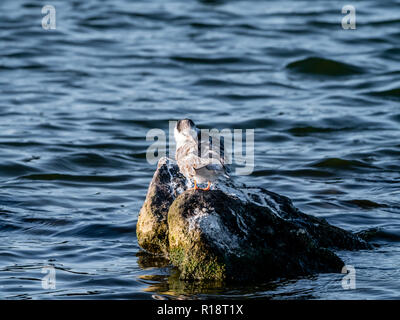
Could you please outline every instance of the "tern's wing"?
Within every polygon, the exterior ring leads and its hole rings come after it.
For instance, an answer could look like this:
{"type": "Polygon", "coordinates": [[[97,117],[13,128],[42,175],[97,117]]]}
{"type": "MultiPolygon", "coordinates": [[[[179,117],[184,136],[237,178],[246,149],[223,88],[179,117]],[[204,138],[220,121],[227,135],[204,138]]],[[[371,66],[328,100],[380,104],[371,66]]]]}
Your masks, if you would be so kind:
{"type": "Polygon", "coordinates": [[[197,152],[189,152],[191,151],[185,153],[183,148],[182,150],[178,149],[176,154],[177,156],[177,161],[178,165],[183,173],[191,177],[196,174],[196,170],[207,167],[208,170],[216,170],[218,171],[223,170],[223,164],[216,159],[212,158],[202,158],[197,155],[197,152]]]}
{"type": "Polygon", "coordinates": [[[198,139],[198,154],[199,154],[201,158],[213,158],[217,160],[223,164],[224,162],[224,158],[225,154],[224,150],[224,146],[223,144],[218,137],[214,137],[214,138],[207,134],[206,133],[203,137],[199,132],[198,139]]]}
{"type": "Polygon", "coordinates": [[[208,161],[202,162],[206,165],[212,163],[218,163],[222,165],[225,172],[229,174],[230,172],[230,168],[227,164],[230,162],[225,160],[227,160],[227,156],[225,153],[224,145],[224,141],[222,141],[217,137],[213,137],[210,135],[206,135],[202,137],[199,132],[198,139],[199,143],[198,144],[198,152],[202,159],[213,159],[213,161],[208,161]]]}
{"type": "Polygon", "coordinates": [[[201,157],[199,157],[197,152],[198,148],[197,143],[193,142],[194,143],[187,143],[176,150],[176,159],[179,167],[183,174],[191,179],[196,174],[195,169],[203,166],[208,164],[208,161],[206,164],[201,157]]]}

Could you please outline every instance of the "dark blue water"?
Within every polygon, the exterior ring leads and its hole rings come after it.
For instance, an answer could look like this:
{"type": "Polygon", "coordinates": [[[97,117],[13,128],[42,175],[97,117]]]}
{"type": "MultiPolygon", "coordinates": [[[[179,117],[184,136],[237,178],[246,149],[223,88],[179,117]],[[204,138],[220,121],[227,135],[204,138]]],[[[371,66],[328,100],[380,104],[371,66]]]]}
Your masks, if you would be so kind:
{"type": "Polygon", "coordinates": [[[357,16],[357,30],[342,30],[341,25],[343,1],[131,1],[125,0],[47,1],[1,0],[0,8],[0,299],[121,298],[137,299],[170,298],[209,298],[394,299],[400,297],[400,172],[400,1],[353,1],[357,16]],[[258,185],[290,197],[300,209],[348,230],[358,231],[374,227],[381,228],[374,240],[381,245],[373,251],[336,252],[344,261],[356,268],[356,290],[344,290],[341,285],[342,274],[325,274],[288,281],[224,287],[179,281],[175,270],[159,259],[151,259],[140,252],[135,233],[137,217],[155,167],[146,161],[146,133],[153,128],[168,129],[168,121],[190,116],[201,128],[255,128],[255,169],[252,175],[238,178],[248,184],[258,185]],[[56,6],[56,30],[43,30],[41,9],[46,3],[56,6]],[[56,271],[56,289],[42,289],[43,266],[54,266],[56,271]]]}

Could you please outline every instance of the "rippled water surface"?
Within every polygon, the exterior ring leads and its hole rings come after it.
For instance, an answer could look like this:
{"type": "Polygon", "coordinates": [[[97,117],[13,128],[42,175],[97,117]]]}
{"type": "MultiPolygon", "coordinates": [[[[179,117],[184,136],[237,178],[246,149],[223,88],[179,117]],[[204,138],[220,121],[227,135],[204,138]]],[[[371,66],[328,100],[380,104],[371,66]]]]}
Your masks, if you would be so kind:
{"type": "Polygon", "coordinates": [[[43,30],[41,25],[43,1],[1,0],[0,8],[0,299],[117,298],[142,299],[165,298],[216,298],[395,299],[400,297],[400,203],[400,104],[400,1],[354,1],[357,15],[357,30],[341,29],[342,1],[132,1],[124,0],[50,1],[56,8],[57,30],[43,30]],[[356,290],[342,290],[340,274],[323,274],[294,280],[231,286],[179,282],[176,271],[163,261],[143,255],[137,243],[135,229],[138,214],[155,167],[146,161],[146,133],[153,128],[168,129],[168,121],[190,116],[201,128],[255,128],[255,171],[239,180],[289,196],[300,209],[348,230],[358,231],[374,227],[381,228],[374,240],[380,246],[370,251],[336,252],[347,263],[356,267],[356,290]],[[56,267],[56,289],[42,289],[42,266],[56,267]]]}

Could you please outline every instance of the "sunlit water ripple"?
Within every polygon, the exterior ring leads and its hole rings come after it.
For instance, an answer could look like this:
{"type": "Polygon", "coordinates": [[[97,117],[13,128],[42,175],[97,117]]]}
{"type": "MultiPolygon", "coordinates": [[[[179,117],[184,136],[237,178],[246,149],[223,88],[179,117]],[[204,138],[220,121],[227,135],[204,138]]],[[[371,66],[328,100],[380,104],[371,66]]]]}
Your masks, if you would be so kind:
{"type": "Polygon", "coordinates": [[[57,11],[57,29],[46,31],[41,28],[41,2],[3,0],[0,4],[1,57],[0,62],[0,298],[14,299],[95,298],[150,299],[178,298],[365,299],[399,299],[400,231],[399,215],[400,177],[400,116],[399,1],[357,1],[357,30],[342,30],[341,25],[343,2],[337,1],[237,1],[97,1],[51,1],[57,11]],[[153,128],[168,129],[168,121],[188,116],[206,128],[255,128],[255,169],[252,175],[238,178],[249,185],[259,185],[292,198],[296,206],[305,212],[326,219],[333,224],[354,232],[378,226],[381,230],[373,240],[381,246],[372,251],[336,252],[347,263],[356,267],[357,290],[342,290],[340,274],[323,274],[299,279],[223,287],[178,281],[177,272],[164,261],[143,256],[137,242],[135,229],[138,213],[155,167],[146,161],[146,133],[153,128]],[[42,266],[56,267],[56,289],[42,289],[42,266]]]}

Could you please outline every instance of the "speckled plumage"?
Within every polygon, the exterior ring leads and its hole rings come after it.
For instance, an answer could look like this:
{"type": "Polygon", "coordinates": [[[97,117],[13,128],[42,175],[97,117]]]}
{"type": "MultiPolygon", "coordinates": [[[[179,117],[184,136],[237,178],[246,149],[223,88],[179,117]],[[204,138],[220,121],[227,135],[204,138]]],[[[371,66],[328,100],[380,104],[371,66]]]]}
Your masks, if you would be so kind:
{"type": "Polygon", "coordinates": [[[175,139],[177,144],[176,159],[178,165],[181,172],[186,178],[195,180],[195,181],[200,183],[209,182],[213,182],[222,176],[229,178],[228,172],[229,172],[224,160],[224,149],[222,143],[212,143],[211,137],[203,137],[203,140],[194,123],[189,119],[179,120],[175,128],[175,139]]]}

